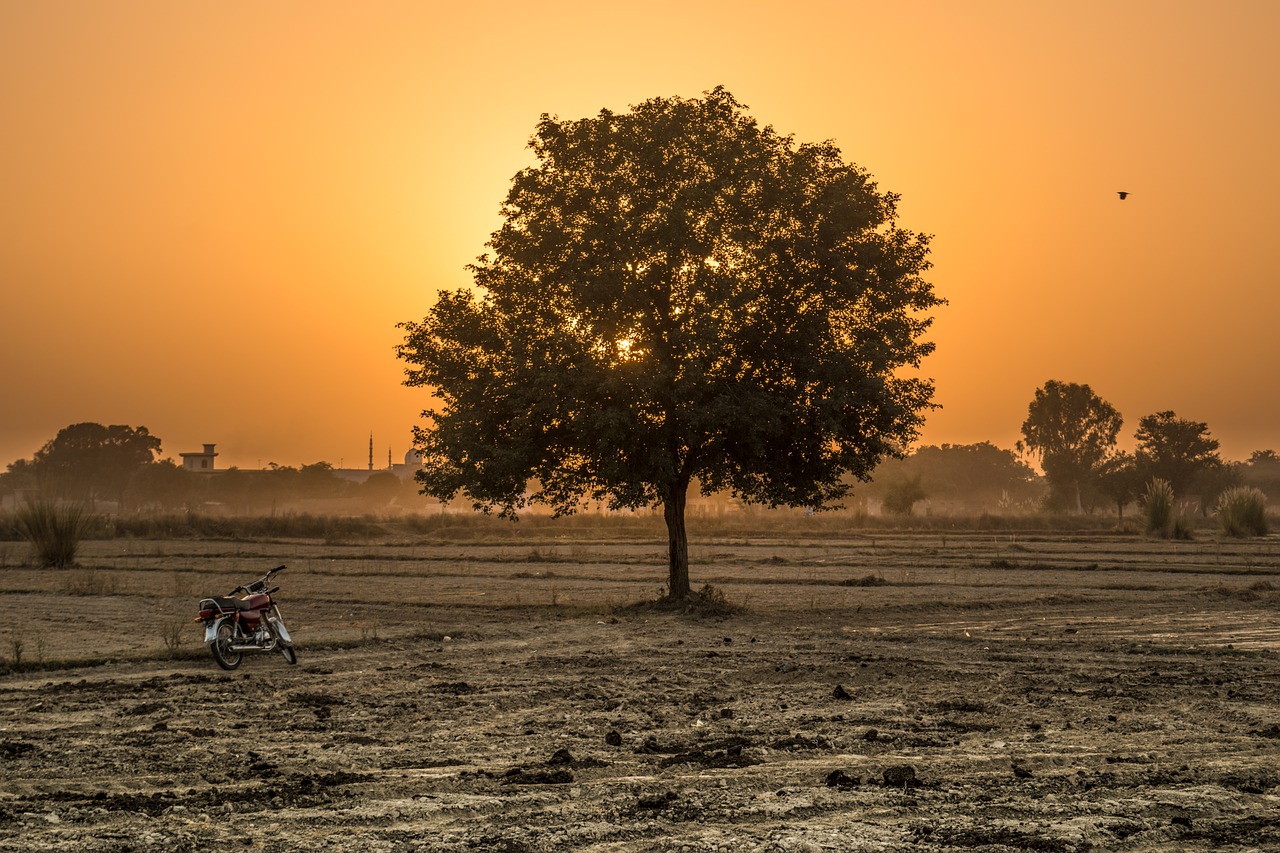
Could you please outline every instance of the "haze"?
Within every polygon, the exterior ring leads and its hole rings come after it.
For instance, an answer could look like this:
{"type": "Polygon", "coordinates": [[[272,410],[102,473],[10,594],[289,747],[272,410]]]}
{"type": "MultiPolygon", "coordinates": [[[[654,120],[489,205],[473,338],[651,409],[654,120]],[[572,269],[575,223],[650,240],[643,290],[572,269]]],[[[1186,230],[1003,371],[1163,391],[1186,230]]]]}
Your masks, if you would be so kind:
{"type": "Polygon", "coordinates": [[[942,408],[930,416],[922,441],[1013,445],[1035,388],[1048,379],[1087,383],[1125,414],[1127,438],[1141,416],[1165,409],[1208,424],[1228,459],[1279,446],[1272,329],[1280,302],[1272,237],[1280,179],[1277,163],[1280,5],[1272,2],[798,2],[658,2],[634,6],[585,3],[112,2],[0,0],[0,275],[3,281],[0,465],[29,456],[63,427],[83,420],[148,427],[170,457],[215,441],[222,465],[366,464],[371,432],[378,464],[409,449],[410,429],[430,399],[400,386],[396,322],[421,318],[440,290],[470,283],[464,267],[483,251],[512,175],[531,160],[524,147],[541,112],[577,118],[662,95],[696,96],[722,83],[760,120],[803,141],[831,140],[900,199],[900,225],[934,235],[932,282],[950,304],[939,311],[931,336],[938,350],[925,364],[942,408]]]}

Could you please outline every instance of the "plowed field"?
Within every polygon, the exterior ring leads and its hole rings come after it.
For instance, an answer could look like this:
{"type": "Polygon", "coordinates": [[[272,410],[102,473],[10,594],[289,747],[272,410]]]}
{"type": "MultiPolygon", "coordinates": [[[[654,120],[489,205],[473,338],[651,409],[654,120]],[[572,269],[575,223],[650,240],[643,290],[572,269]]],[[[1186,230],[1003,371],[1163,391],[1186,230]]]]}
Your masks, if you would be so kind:
{"type": "Polygon", "coordinates": [[[94,542],[84,550],[81,569],[53,573],[10,565],[0,570],[0,659],[21,664],[0,677],[0,850],[688,851],[1232,851],[1280,850],[1280,538],[1170,542],[1103,534],[884,533],[836,535],[798,530],[791,536],[704,537],[692,547],[694,587],[710,582],[742,611],[722,616],[653,609],[666,564],[661,538],[527,536],[494,542],[94,542]],[[193,616],[197,598],[225,591],[282,563],[280,603],[298,642],[297,667],[276,655],[251,657],[235,672],[222,672],[204,652],[193,616]]]}

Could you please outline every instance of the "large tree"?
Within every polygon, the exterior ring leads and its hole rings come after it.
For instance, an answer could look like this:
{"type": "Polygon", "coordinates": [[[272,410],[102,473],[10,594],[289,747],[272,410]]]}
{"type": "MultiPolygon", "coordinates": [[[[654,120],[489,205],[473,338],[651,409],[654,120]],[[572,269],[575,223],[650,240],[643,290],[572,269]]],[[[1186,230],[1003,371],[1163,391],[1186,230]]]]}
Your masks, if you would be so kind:
{"type": "Polygon", "coordinates": [[[131,479],[138,470],[155,462],[161,449],[160,439],[150,434],[145,426],[109,425],[86,422],[71,425],[61,430],[34,455],[32,463],[40,488],[54,497],[91,502],[106,498],[122,502],[131,479]]]}
{"type": "Polygon", "coordinates": [[[530,142],[537,164],[517,174],[501,211],[504,222],[472,269],[476,288],[443,293],[424,320],[405,324],[406,385],[430,388],[439,402],[416,432],[425,493],[447,501],[463,491],[476,508],[510,515],[535,500],[564,515],[594,500],[616,509],[662,505],[669,534],[669,596],[678,600],[690,594],[685,508],[690,483],[770,506],[833,506],[886,455],[898,454],[916,434],[932,396],[932,382],[912,373],[933,345],[921,339],[940,300],[921,276],[928,267],[927,237],[896,227],[896,195],[882,191],[830,143],[798,144],[753,120],[731,94],[719,87],[699,99],[655,98],[630,109],[577,121],[543,115],[530,142]]]}
{"type": "Polygon", "coordinates": [[[1088,385],[1050,380],[1035,393],[1022,428],[1023,440],[1021,444],[1038,456],[1051,490],[1051,497],[1060,503],[1073,503],[1077,512],[1083,512],[1082,494],[1093,482],[1100,465],[1112,452],[1124,420],[1119,412],[1099,396],[1088,385]]]}
{"type": "Polygon", "coordinates": [[[1142,417],[1135,434],[1138,466],[1146,478],[1159,478],[1168,482],[1176,495],[1199,494],[1206,506],[1230,481],[1221,476],[1224,472],[1224,464],[1218,452],[1219,442],[1210,436],[1207,423],[1177,417],[1173,411],[1163,411],[1142,417]]]}

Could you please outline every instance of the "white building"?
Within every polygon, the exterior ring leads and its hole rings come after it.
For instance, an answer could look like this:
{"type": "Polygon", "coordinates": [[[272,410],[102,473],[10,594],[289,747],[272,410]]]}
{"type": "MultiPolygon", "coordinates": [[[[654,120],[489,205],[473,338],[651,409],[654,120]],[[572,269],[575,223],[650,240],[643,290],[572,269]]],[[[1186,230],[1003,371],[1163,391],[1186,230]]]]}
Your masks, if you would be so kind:
{"type": "Polygon", "coordinates": [[[182,458],[183,468],[187,470],[205,473],[212,473],[215,469],[215,459],[218,455],[215,451],[215,444],[205,443],[203,452],[183,452],[179,454],[182,458]]]}

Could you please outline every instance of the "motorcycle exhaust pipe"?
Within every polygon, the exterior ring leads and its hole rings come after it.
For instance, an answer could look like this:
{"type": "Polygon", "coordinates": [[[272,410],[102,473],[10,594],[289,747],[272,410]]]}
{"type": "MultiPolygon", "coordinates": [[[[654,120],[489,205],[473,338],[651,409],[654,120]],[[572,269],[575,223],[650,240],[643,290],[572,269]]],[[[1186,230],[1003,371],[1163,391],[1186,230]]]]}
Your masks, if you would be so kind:
{"type": "Polygon", "coordinates": [[[237,652],[251,652],[262,651],[264,652],[276,650],[278,643],[274,641],[265,645],[253,644],[233,644],[229,646],[229,650],[237,652]]]}

